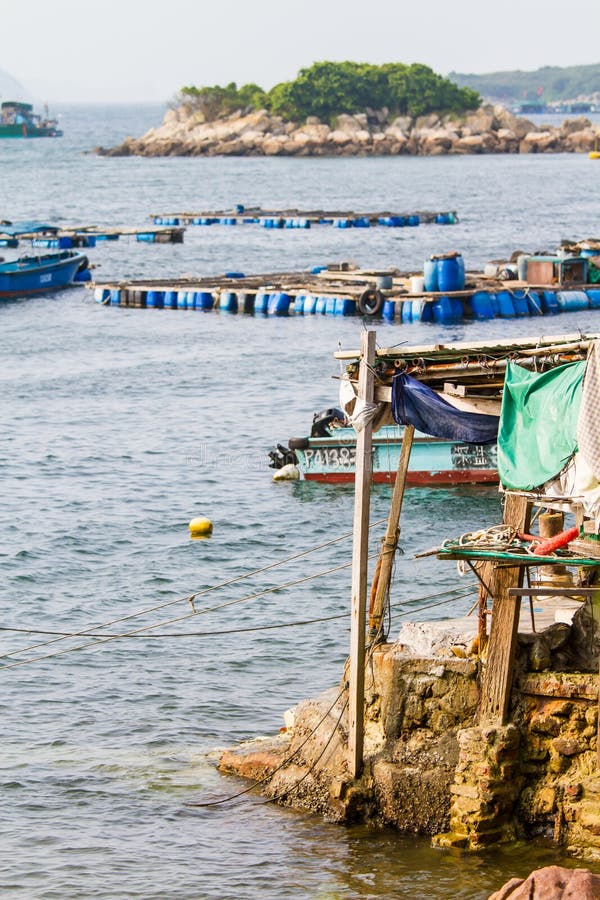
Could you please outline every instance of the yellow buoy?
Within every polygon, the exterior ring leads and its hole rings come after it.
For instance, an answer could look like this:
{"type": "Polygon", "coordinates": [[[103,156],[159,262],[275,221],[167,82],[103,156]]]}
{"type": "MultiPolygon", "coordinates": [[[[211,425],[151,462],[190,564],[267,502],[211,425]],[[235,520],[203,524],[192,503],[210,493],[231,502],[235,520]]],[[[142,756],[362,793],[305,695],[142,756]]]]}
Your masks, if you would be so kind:
{"type": "Polygon", "coordinates": [[[191,534],[191,536],[207,536],[211,534],[213,529],[213,524],[209,519],[202,517],[198,517],[191,520],[188,527],[191,534]]]}

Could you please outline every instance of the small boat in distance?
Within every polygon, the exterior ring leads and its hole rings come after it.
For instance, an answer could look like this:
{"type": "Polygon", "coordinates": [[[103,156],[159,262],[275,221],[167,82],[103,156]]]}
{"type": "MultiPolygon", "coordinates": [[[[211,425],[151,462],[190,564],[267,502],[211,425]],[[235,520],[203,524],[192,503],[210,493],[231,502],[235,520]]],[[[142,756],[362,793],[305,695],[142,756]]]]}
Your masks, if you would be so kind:
{"type": "MultiPolygon", "coordinates": [[[[329,483],[352,483],[355,477],[356,433],[355,428],[342,425],[345,417],[341,410],[330,409],[315,417],[311,437],[290,438],[288,448],[277,444],[277,450],[269,453],[272,468],[278,468],[294,463],[305,480],[329,483]]],[[[407,484],[424,486],[466,484],[498,484],[496,444],[468,444],[438,438],[415,432],[407,477],[407,484]]],[[[384,425],[372,436],[373,483],[391,484],[395,481],[402,444],[404,426],[384,425]]]]}
{"type": "Polygon", "coordinates": [[[58,120],[49,118],[46,106],[44,117],[34,113],[32,104],[17,101],[4,101],[0,106],[0,138],[60,137],[64,133],[58,127],[58,120]]]}
{"type": "Polygon", "coordinates": [[[65,250],[60,252],[37,256],[24,257],[8,262],[0,263],[0,301],[61,290],[89,277],[88,260],[85,255],[74,251],[65,250]]]}

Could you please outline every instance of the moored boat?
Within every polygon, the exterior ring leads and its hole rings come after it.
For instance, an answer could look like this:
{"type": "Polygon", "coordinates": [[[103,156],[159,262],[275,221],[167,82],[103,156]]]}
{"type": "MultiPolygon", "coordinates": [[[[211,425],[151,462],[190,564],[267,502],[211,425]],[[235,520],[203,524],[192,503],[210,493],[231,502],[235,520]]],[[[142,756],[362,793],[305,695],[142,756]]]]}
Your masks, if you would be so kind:
{"type": "MultiPolygon", "coordinates": [[[[417,432],[414,436],[407,478],[407,484],[428,486],[439,485],[497,483],[496,444],[469,444],[436,438],[417,432]]],[[[355,478],[356,433],[353,427],[331,428],[329,436],[316,436],[290,439],[288,448],[279,448],[281,464],[292,462],[292,457],[305,480],[329,483],[351,483],[355,478]],[[289,456],[281,451],[287,449],[289,456]]],[[[402,444],[403,426],[384,425],[373,436],[373,482],[391,484],[395,481],[402,444]]]]}
{"type": "Polygon", "coordinates": [[[48,117],[47,111],[44,117],[34,113],[32,104],[16,101],[4,101],[0,106],[0,138],[60,137],[63,133],[58,127],[58,121],[48,117]]]}
{"type": "Polygon", "coordinates": [[[87,257],[83,254],[66,250],[60,252],[37,256],[22,257],[13,261],[0,264],[0,300],[11,299],[59,290],[70,286],[83,278],[84,273],[89,274],[87,257]]]}

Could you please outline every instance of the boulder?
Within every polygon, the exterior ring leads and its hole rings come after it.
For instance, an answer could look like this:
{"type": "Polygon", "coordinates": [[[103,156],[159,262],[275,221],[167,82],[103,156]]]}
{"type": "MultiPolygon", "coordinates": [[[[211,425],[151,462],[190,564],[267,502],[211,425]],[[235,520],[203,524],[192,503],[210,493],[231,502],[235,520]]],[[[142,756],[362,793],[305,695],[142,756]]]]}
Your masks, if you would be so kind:
{"type": "Polygon", "coordinates": [[[557,866],[548,866],[536,870],[529,875],[527,879],[512,878],[502,888],[491,895],[487,900],[600,900],[600,876],[593,874],[590,870],[578,868],[573,869],[557,866]]]}
{"type": "Polygon", "coordinates": [[[558,130],[553,128],[551,131],[534,131],[526,134],[520,142],[519,149],[521,153],[536,153],[552,151],[559,149],[560,140],[558,130]]]}

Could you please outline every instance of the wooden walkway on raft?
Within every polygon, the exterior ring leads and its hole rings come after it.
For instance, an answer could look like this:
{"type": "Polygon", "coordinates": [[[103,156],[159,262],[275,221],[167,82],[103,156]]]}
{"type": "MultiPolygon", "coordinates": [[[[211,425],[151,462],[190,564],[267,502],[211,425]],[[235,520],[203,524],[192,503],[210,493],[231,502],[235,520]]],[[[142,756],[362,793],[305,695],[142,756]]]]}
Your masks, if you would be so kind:
{"type": "Polygon", "coordinates": [[[3,232],[0,224],[0,247],[17,247],[20,241],[28,241],[35,247],[68,249],[66,248],[93,247],[97,242],[117,240],[121,237],[134,237],[138,242],[168,244],[183,243],[185,228],[169,226],[153,227],[142,227],[86,225],[78,226],[51,227],[46,231],[36,231],[20,233],[17,237],[9,232],[3,232]]]}
{"type": "Polygon", "coordinates": [[[154,223],[160,225],[225,225],[258,224],[266,228],[298,228],[305,229],[317,225],[329,225],[340,228],[381,226],[394,227],[413,227],[423,224],[436,224],[445,225],[456,224],[459,220],[455,210],[437,211],[420,210],[408,212],[396,212],[387,210],[377,211],[332,210],[288,208],[282,209],[266,209],[259,207],[246,207],[240,204],[231,209],[190,212],[152,213],[151,217],[154,223]]]}
{"type": "Polygon", "coordinates": [[[310,271],[264,273],[250,276],[235,271],[213,276],[95,282],[89,284],[98,303],[139,308],[154,308],[218,310],[229,313],[277,315],[324,315],[380,317],[391,322],[411,323],[422,320],[444,324],[470,319],[534,317],[561,312],[600,308],[600,287],[586,284],[537,284],[488,276],[482,273],[466,273],[465,290],[442,292],[415,290],[423,278],[395,269],[359,269],[343,262],[316,267],[310,271]]]}

